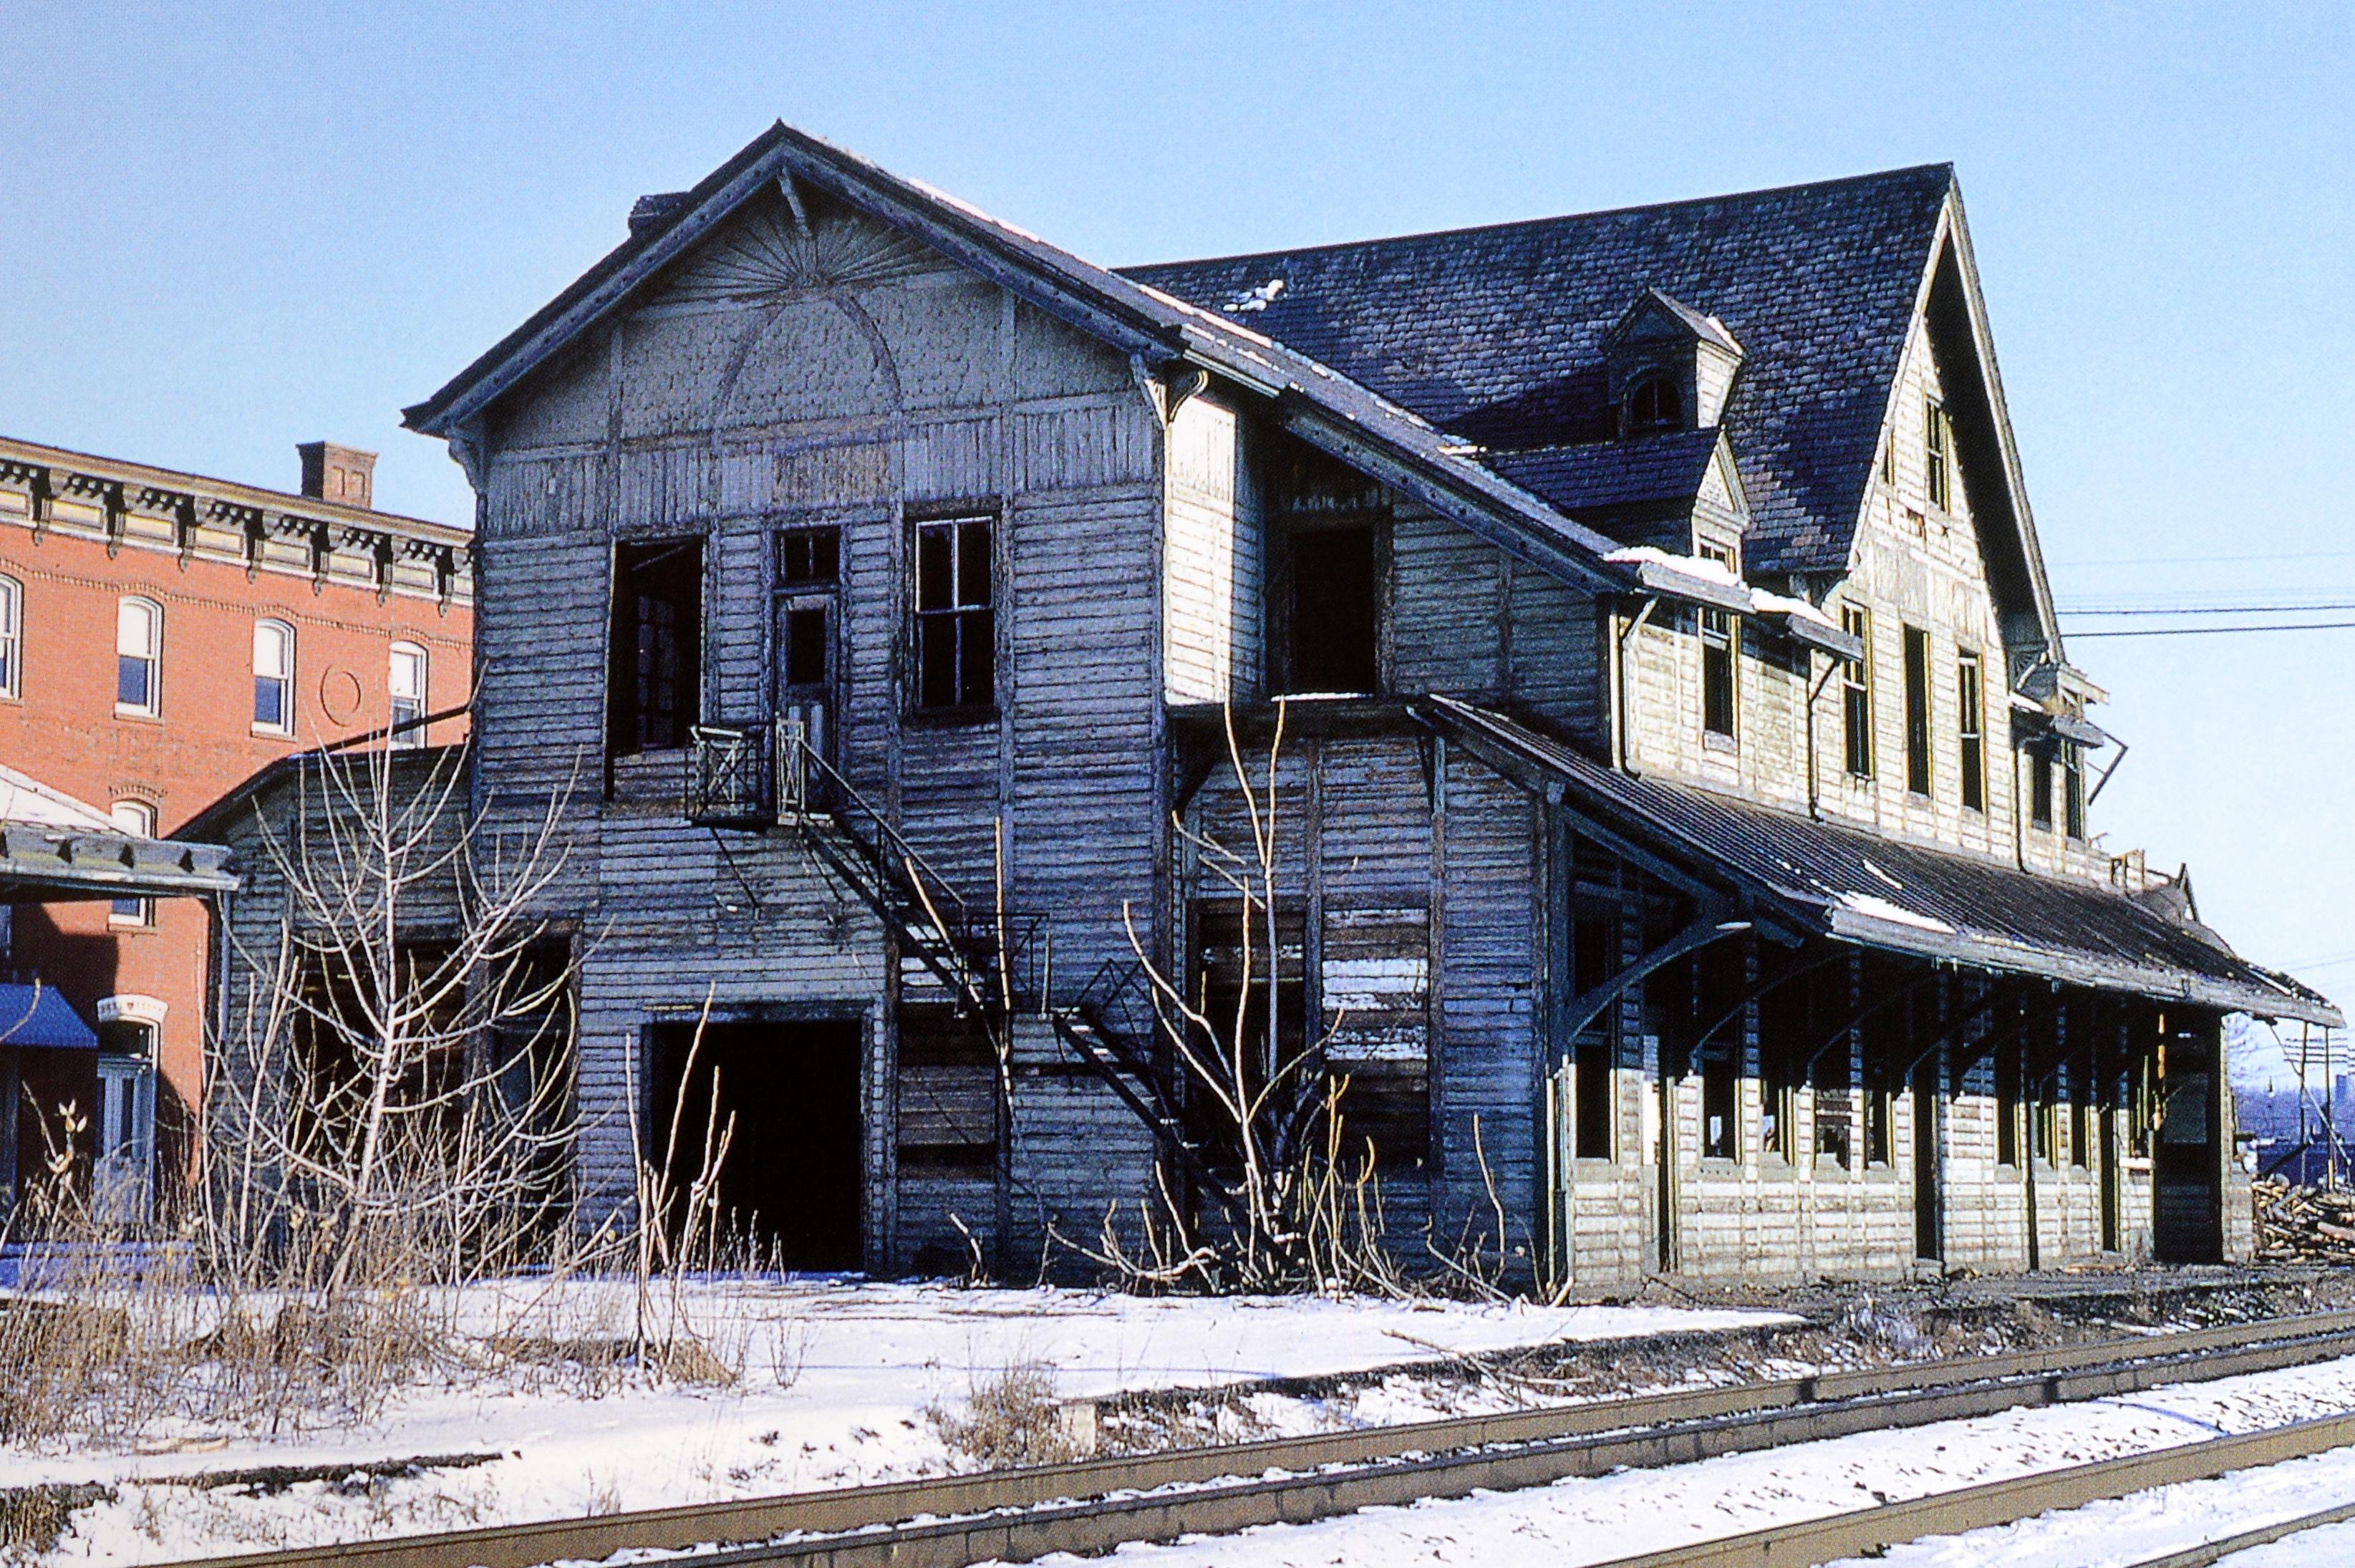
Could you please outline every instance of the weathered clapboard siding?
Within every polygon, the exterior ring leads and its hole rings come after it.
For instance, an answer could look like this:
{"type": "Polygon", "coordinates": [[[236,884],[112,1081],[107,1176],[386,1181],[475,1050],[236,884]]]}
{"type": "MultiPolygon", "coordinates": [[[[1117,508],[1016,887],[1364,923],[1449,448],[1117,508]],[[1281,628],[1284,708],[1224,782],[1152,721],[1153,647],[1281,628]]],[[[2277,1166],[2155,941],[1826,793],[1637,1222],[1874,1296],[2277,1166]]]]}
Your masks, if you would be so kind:
{"type": "Polygon", "coordinates": [[[1393,683],[1399,690],[1487,697],[1499,695],[1504,684],[1501,599],[1502,571],[1498,551],[1455,523],[1401,507],[1394,516],[1391,535],[1393,580],[1391,611],[1393,683]]]}
{"type": "Polygon", "coordinates": [[[1182,403],[1169,424],[1164,581],[1166,696],[1174,703],[1212,703],[1250,700],[1261,690],[1263,520],[1244,443],[1245,427],[1233,407],[1205,393],[1182,403]]]}

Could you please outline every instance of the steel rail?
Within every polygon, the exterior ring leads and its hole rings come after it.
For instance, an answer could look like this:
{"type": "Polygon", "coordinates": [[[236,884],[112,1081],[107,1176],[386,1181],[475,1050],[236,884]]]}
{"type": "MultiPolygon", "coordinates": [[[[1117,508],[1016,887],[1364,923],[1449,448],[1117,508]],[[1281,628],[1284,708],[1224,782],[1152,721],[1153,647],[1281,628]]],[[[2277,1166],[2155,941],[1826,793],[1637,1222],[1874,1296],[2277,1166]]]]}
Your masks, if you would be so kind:
{"type": "MultiPolygon", "coordinates": [[[[1846,1558],[1878,1555],[1892,1546],[1929,1537],[1958,1535],[2162,1487],[2208,1479],[2355,1445],[2355,1414],[2340,1414],[2251,1433],[2200,1440],[2147,1453],[2049,1471],[1824,1518],[1613,1560],[1595,1568],[1811,1568],[1846,1558]]],[[[2134,1568],[2204,1568],[2226,1554],[2342,1518],[2355,1517],[2355,1505],[2310,1517],[2312,1524],[2296,1520],[2137,1564],[2134,1568]]]]}
{"type": "Polygon", "coordinates": [[[2355,1502],[2350,1502],[2192,1546],[2133,1564],[2129,1568],[2207,1568],[2229,1556],[2329,1525],[2355,1520],[2355,1502]]]}
{"type": "Polygon", "coordinates": [[[2182,1381],[2297,1366],[2355,1353],[2355,1312],[2335,1312],[2125,1339],[1314,1435],[581,1519],[550,1520],[208,1560],[223,1568],[282,1568],[326,1559],[374,1568],[523,1568],[560,1559],[599,1559],[623,1550],[674,1550],[716,1542],[776,1542],[697,1555],[701,1563],[890,1564],[903,1568],[1106,1550],[1124,1542],[1326,1518],[1364,1508],[1539,1485],[1623,1467],[1649,1467],[1867,1431],[1915,1426],[2018,1407],[2066,1403],[2182,1381]]]}

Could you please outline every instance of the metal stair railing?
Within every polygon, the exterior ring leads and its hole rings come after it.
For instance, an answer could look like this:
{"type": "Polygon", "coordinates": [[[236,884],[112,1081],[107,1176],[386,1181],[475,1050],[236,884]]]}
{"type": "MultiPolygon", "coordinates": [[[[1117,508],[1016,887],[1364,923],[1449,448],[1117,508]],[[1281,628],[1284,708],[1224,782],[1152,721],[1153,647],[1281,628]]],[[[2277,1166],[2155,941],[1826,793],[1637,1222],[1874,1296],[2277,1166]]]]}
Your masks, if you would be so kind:
{"type": "Polygon", "coordinates": [[[911,947],[965,1008],[1035,1012],[1049,1021],[1065,1045],[1140,1118],[1161,1143],[1199,1168],[1201,1163],[1176,1104],[1168,1104],[1147,1044],[1161,1028],[1142,961],[1107,958],[1068,1002],[1053,999],[1051,923],[1042,915],[1001,915],[976,912],[884,815],[812,745],[809,728],[790,714],[779,720],[774,770],[777,821],[799,827],[809,843],[911,947]],[[820,821],[838,828],[838,837],[818,830],[820,821]]]}

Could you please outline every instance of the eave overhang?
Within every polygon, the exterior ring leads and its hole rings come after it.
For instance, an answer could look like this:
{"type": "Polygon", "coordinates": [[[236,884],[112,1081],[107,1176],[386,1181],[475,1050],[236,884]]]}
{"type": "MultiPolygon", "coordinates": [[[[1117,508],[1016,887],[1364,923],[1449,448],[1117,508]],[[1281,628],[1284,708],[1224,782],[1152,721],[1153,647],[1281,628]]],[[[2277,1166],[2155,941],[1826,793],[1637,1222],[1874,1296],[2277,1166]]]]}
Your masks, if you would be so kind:
{"type": "Polygon", "coordinates": [[[1665,781],[1631,778],[1507,717],[1443,696],[1414,702],[1416,718],[1510,773],[1542,773],[1567,803],[1615,835],[1740,895],[1744,907],[1784,929],[1956,965],[2147,998],[2339,1028],[2346,1021],[2337,1006],[2291,977],[2244,961],[2203,934],[2171,922],[2101,885],[2043,877],[1942,849],[1894,843],[1665,781]],[[2082,944],[2006,931],[1987,909],[1999,901],[2030,903],[2053,930],[2082,923],[2082,944]],[[1931,903],[1869,860],[1871,856],[1939,877],[1945,883],[1944,901],[1931,903]],[[2186,961],[2176,964],[2126,951],[2138,943],[2147,952],[2171,948],[2186,961]],[[1843,879],[1835,868],[1862,860],[1864,874],[1843,879]],[[1972,899],[1976,888],[2002,898],[1972,899]]]}

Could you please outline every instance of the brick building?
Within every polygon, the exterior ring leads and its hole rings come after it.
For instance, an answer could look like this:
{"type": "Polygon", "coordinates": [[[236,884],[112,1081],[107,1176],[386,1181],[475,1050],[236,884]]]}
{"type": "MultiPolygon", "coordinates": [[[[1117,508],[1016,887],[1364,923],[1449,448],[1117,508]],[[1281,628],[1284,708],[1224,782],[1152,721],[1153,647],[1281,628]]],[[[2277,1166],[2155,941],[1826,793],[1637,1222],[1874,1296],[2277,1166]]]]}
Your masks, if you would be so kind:
{"type": "MultiPolygon", "coordinates": [[[[372,454],[320,442],[302,446],[303,494],[293,494],[0,438],[0,762],[104,813],[132,837],[167,835],[272,762],[306,748],[464,706],[471,678],[471,571],[467,531],[371,508],[372,454]]],[[[128,898],[14,905],[5,925],[8,979],[44,979],[99,1036],[98,1075],[133,1087],[103,1103],[153,1125],[119,1130],[167,1158],[201,1098],[208,914],[198,900],[128,898]]],[[[420,745],[458,737],[465,721],[455,717],[402,731],[400,740],[420,745]]],[[[90,1075],[59,1080],[63,1093],[90,1075]]]]}

